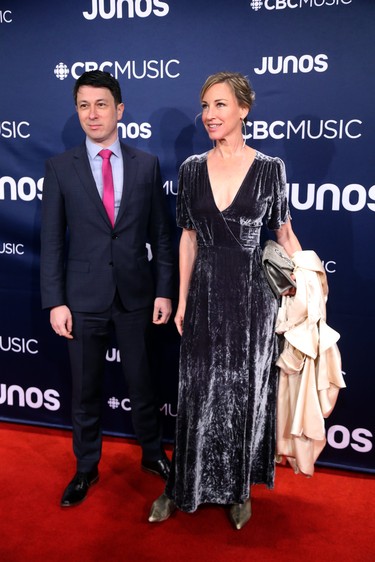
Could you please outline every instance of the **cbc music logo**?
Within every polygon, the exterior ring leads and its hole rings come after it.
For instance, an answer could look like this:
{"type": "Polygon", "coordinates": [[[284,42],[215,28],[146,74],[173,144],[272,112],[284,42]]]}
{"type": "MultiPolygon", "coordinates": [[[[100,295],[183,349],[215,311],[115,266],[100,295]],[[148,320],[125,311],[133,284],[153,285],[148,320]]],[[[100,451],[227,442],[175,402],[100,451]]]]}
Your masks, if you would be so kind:
{"type": "Polygon", "coordinates": [[[38,354],[38,341],[35,339],[27,339],[23,337],[12,337],[8,336],[6,337],[0,336],[0,352],[9,352],[26,354],[27,353],[34,355],[34,354],[38,354]]]}
{"type": "Polygon", "coordinates": [[[178,192],[178,184],[172,180],[168,180],[164,182],[163,187],[164,191],[166,195],[170,195],[177,196],[178,192]]]}
{"type": "Polygon", "coordinates": [[[114,75],[117,80],[121,75],[128,79],[142,80],[143,79],[175,79],[180,76],[179,67],[180,61],[176,59],[164,60],[165,59],[158,60],[152,59],[139,61],[133,60],[129,60],[122,63],[118,61],[106,61],[99,63],[92,61],[77,61],[69,68],[64,62],[60,62],[55,66],[54,71],[55,76],[60,80],[64,80],[71,74],[72,78],[78,79],[83,72],[95,70],[107,71],[114,75]]]}
{"type": "Polygon", "coordinates": [[[281,56],[273,57],[274,56],[263,57],[260,67],[254,68],[254,72],[259,75],[269,72],[271,74],[277,74],[281,73],[285,74],[290,73],[309,73],[313,71],[318,72],[325,72],[328,68],[328,56],[324,54],[319,54],[314,57],[311,55],[306,54],[299,57],[293,55],[289,55],[285,57],[281,56]]]}
{"type": "Polygon", "coordinates": [[[362,121],[358,119],[352,119],[348,120],[340,119],[303,119],[301,121],[289,121],[278,120],[268,123],[265,121],[247,121],[245,126],[251,130],[245,136],[246,139],[264,140],[270,137],[277,140],[284,139],[288,140],[297,137],[303,140],[307,139],[316,140],[321,138],[330,139],[357,139],[362,136],[361,131],[362,121]]]}
{"type": "Polygon", "coordinates": [[[5,23],[5,24],[9,24],[12,23],[13,19],[12,18],[12,12],[9,10],[0,10],[0,24],[5,23]]]}
{"type": "Polygon", "coordinates": [[[0,256],[1,254],[8,255],[24,255],[25,251],[24,250],[24,245],[20,243],[8,242],[3,242],[2,245],[0,241],[0,256]]]}
{"type": "MultiPolygon", "coordinates": [[[[125,398],[120,401],[118,398],[112,396],[108,399],[107,403],[109,407],[113,410],[120,408],[125,411],[130,412],[131,410],[131,404],[129,398],[125,398]]],[[[164,403],[160,408],[161,413],[166,416],[177,417],[177,412],[173,410],[172,404],[168,403],[164,403]]]]}
{"type": "Polygon", "coordinates": [[[126,10],[124,13],[123,8],[124,0],[108,0],[106,3],[105,0],[91,0],[91,12],[85,10],[83,13],[84,18],[88,20],[95,20],[98,16],[104,19],[111,19],[115,17],[118,19],[122,19],[126,17],[130,19],[135,17],[146,18],[152,15],[159,17],[165,17],[169,12],[169,6],[167,2],[160,0],[127,0],[126,5],[126,10]]]}
{"type": "Polygon", "coordinates": [[[2,383],[0,386],[0,404],[11,406],[28,407],[34,409],[38,409],[45,408],[51,411],[56,411],[60,409],[59,393],[54,389],[47,389],[44,391],[36,387],[30,387],[25,390],[20,386],[15,384],[10,386],[2,383]]]}
{"type": "Polygon", "coordinates": [[[336,272],[337,262],[332,260],[322,260],[322,265],[326,272],[326,273],[331,274],[337,273],[336,272]]]}
{"type": "Polygon", "coordinates": [[[62,62],[61,62],[55,66],[54,73],[56,77],[60,80],[65,80],[68,76],[70,72],[68,67],[62,62]]]}
{"type": "Polygon", "coordinates": [[[351,4],[353,0],[252,0],[250,3],[250,7],[255,11],[259,11],[263,7],[267,10],[271,11],[272,10],[295,9],[302,8],[314,8],[345,5],[351,4]]]}
{"type": "Polygon", "coordinates": [[[30,123],[26,121],[4,121],[6,120],[0,122],[0,137],[8,139],[9,138],[21,138],[25,139],[31,137],[27,127],[30,127],[30,123]]]}

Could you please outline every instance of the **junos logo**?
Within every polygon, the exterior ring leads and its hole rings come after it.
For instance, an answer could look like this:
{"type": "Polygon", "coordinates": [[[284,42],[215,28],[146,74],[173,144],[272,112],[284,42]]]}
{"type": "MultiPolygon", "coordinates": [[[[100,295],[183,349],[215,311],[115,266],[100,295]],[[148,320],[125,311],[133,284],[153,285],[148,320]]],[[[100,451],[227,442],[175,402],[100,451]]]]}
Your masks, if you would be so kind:
{"type": "Polygon", "coordinates": [[[117,362],[119,363],[121,361],[120,352],[119,350],[115,348],[110,348],[112,349],[108,349],[106,355],[106,360],[109,362],[117,362]]]}
{"type": "MultiPolygon", "coordinates": [[[[122,410],[129,412],[131,411],[130,399],[126,398],[120,401],[117,397],[110,397],[107,402],[109,407],[114,410],[119,408],[120,406],[122,410]]],[[[161,413],[166,416],[177,417],[177,412],[173,412],[172,406],[173,405],[169,403],[165,403],[160,409],[161,413]]]]}
{"type": "MultiPolygon", "coordinates": [[[[0,200],[7,200],[16,201],[21,200],[27,202],[33,201],[37,198],[42,201],[43,186],[44,178],[40,178],[36,181],[32,178],[27,176],[22,177],[18,180],[10,176],[2,176],[0,179],[0,200]]],[[[118,123],[119,137],[124,138],[134,139],[139,137],[144,139],[148,139],[152,136],[151,125],[147,122],[139,124],[133,122],[128,124],[118,123]]],[[[9,246],[3,248],[3,253],[19,253],[18,251],[10,250],[9,246]]]]}
{"type": "Polygon", "coordinates": [[[341,139],[345,138],[354,139],[361,137],[360,129],[362,125],[362,121],[358,119],[353,119],[346,121],[342,119],[336,120],[337,119],[317,120],[302,120],[298,122],[277,120],[271,123],[264,121],[247,121],[245,126],[251,130],[245,136],[246,140],[250,138],[258,140],[266,139],[270,137],[277,140],[282,139],[290,139],[296,137],[303,139],[317,139],[321,138],[332,139],[341,139]]]}
{"type": "Polygon", "coordinates": [[[364,428],[357,428],[352,431],[341,425],[334,425],[329,428],[327,434],[327,442],[332,448],[339,449],[344,449],[350,447],[360,453],[367,453],[371,451],[373,447],[372,440],[373,434],[368,430],[364,428]]]}
{"type": "Polygon", "coordinates": [[[128,79],[134,79],[139,80],[147,78],[150,79],[166,79],[164,78],[175,79],[181,76],[178,67],[180,61],[176,59],[164,60],[156,60],[152,59],[139,61],[129,60],[122,63],[118,61],[106,61],[99,63],[95,61],[88,61],[84,62],[80,61],[76,62],[69,68],[65,63],[61,62],[56,65],[54,69],[55,76],[60,80],[65,80],[71,74],[74,79],[78,79],[83,72],[95,70],[107,71],[114,75],[117,80],[121,75],[128,79]]]}
{"type": "Polygon", "coordinates": [[[166,2],[159,0],[91,0],[91,12],[87,11],[83,12],[84,19],[93,20],[99,17],[106,19],[111,19],[115,17],[119,19],[126,17],[130,19],[135,17],[146,18],[152,15],[159,17],[165,17],[169,12],[169,6],[166,2]],[[124,12],[123,6],[124,2],[126,5],[124,12]]]}
{"type": "Polygon", "coordinates": [[[124,139],[128,138],[129,139],[134,139],[139,137],[145,139],[151,138],[152,134],[151,128],[151,124],[146,122],[139,124],[133,122],[123,124],[125,123],[118,123],[118,128],[119,136],[124,139]]]}
{"type": "Polygon", "coordinates": [[[8,387],[6,384],[0,384],[0,404],[6,404],[9,406],[29,407],[33,409],[38,409],[45,408],[51,411],[56,411],[60,409],[59,393],[53,389],[48,389],[43,392],[43,391],[36,387],[30,387],[25,390],[20,385],[12,385],[8,387]]]}
{"type": "Polygon", "coordinates": [[[25,253],[24,250],[24,245],[19,243],[5,242],[0,246],[0,254],[13,255],[22,255],[25,253]]]}
{"type": "Polygon", "coordinates": [[[307,183],[307,193],[305,189],[302,196],[300,193],[302,189],[299,183],[287,183],[287,191],[290,204],[295,208],[302,211],[314,208],[319,211],[326,210],[338,211],[342,208],[351,212],[357,212],[361,211],[367,207],[371,211],[375,212],[375,204],[367,201],[375,201],[375,185],[371,186],[367,191],[365,187],[359,184],[350,184],[341,189],[336,184],[326,183],[318,187],[313,183],[307,183]]]}
{"type": "Polygon", "coordinates": [[[19,137],[25,139],[30,137],[30,134],[27,128],[30,127],[30,123],[26,121],[17,122],[15,121],[2,121],[0,124],[0,136],[3,138],[15,138],[19,137]]]}
{"type": "Polygon", "coordinates": [[[285,57],[281,56],[275,57],[270,56],[266,57],[262,57],[262,61],[260,67],[254,68],[254,72],[260,75],[269,72],[270,74],[289,73],[309,73],[313,71],[318,72],[325,72],[328,68],[328,56],[324,54],[319,54],[314,57],[308,54],[298,57],[291,55],[285,57]]]}
{"type": "Polygon", "coordinates": [[[308,7],[309,8],[317,8],[327,6],[335,6],[351,4],[353,0],[252,0],[250,3],[251,8],[255,11],[259,11],[263,7],[268,10],[273,10],[292,9],[308,7]]]}
{"type": "Polygon", "coordinates": [[[38,354],[38,341],[35,339],[28,339],[16,337],[6,337],[0,336],[0,351],[5,352],[23,353],[38,354]]]}
{"type": "Polygon", "coordinates": [[[4,23],[7,24],[12,23],[12,12],[9,10],[0,10],[0,24],[4,23]]]}
{"type": "Polygon", "coordinates": [[[40,178],[37,182],[31,177],[21,177],[18,181],[9,176],[0,177],[0,201],[8,199],[15,201],[20,200],[28,202],[33,201],[36,197],[41,200],[42,198],[43,182],[44,178],[40,178]]]}
{"type": "MultiPolygon", "coordinates": [[[[351,212],[357,212],[367,208],[375,213],[375,185],[371,186],[368,190],[363,186],[359,184],[349,184],[342,189],[334,184],[327,183],[317,187],[315,183],[308,183],[307,188],[303,188],[299,183],[286,184],[291,205],[298,210],[306,210],[315,207],[316,210],[324,210],[328,207],[333,211],[339,211],[341,207],[351,212]]],[[[9,176],[0,177],[0,201],[9,199],[15,201],[21,200],[30,202],[37,198],[42,201],[43,184],[44,178],[40,178],[36,183],[31,177],[24,177],[17,181],[9,176]]],[[[171,193],[175,195],[177,191],[177,186],[174,187],[172,181],[167,181],[163,186],[167,194],[171,193]]],[[[5,252],[14,251],[14,248],[6,247],[5,252]]]]}

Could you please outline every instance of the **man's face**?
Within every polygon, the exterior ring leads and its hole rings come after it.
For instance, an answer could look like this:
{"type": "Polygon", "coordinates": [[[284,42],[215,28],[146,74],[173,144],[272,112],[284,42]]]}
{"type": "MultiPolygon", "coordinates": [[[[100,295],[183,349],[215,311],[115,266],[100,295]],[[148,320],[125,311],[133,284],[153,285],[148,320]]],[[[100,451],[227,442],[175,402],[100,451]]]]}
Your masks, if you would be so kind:
{"type": "Polygon", "coordinates": [[[116,105],[112,94],[109,89],[90,86],[81,86],[77,93],[77,103],[76,107],[81,126],[88,137],[91,141],[104,147],[110,146],[117,139],[117,122],[122,118],[124,107],[123,103],[116,105]]]}

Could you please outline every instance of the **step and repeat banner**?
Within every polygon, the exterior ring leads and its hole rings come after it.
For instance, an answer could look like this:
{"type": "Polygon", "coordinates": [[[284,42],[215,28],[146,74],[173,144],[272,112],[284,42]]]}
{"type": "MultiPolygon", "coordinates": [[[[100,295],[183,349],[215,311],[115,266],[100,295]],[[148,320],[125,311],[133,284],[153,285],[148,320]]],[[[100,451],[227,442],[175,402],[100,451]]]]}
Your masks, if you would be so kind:
{"type": "MultiPolygon", "coordinates": [[[[246,126],[247,143],[257,149],[285,160],[293,224],[304,248],[315,250],[324,263],[329,282],[328,323],[342,335],[339,342],[347,388],[341,391],[334,411],[326,421],[327,445],[319,460],[319,464],[375,473],[373,400],[375,395],[374,359],[375,275],[374,75],[373,71],[375,2],[366,0],[79,0],[73,2],[44,0],[2,0],[0,7],[0,148],[0,420],[70,429],[70,374],[66,346],[50,329],[48,312],[41,312],[39,289],[40,221],[45,159],[84,141],[71,95],[75,80],[86,70],[100,69],[112,73],[121,83],[125,105],[124,119],[119,125],[120,140],[159,156],[162,170],[164,189],[174,233],[174,248],[177,261],[179,230],[174,226],[178,168],[187,156],[209,150],[210,144],[200,120],[199,89],[208,75],[221,70],[239,71],[248,76],[256,92],[256,102],[246,126]]],[[[179,337],[172,321],[168,326],[154,328],[154,360],[166,441],[173,439],[178,378],[179,337]]],[[[121,372],[115,339],[108,350],[103,405],[103,427],[107,433],[132,437],[131,406],[121,372]]]]}

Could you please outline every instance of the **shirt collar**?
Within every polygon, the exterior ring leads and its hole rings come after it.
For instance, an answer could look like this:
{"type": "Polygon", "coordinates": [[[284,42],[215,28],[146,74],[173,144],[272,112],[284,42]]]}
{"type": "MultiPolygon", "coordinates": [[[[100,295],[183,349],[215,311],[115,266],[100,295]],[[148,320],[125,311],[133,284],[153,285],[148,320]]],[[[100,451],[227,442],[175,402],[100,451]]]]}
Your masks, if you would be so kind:
{"type": "MultiPolygon", "coordinates": [[[[94,159],[103,148],[99,145],[93,142],[87,137],[86,138],[86,148],[89,155],[91,159],[94,159]]],[[[111,145],[107,147],[106,148],[112,151],[114,155],[120,158],[121,158],[121,148],[119,139],[117,138],[115,142],[111,145]]]]}

